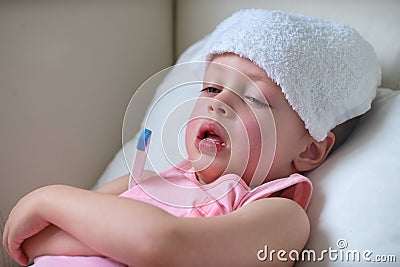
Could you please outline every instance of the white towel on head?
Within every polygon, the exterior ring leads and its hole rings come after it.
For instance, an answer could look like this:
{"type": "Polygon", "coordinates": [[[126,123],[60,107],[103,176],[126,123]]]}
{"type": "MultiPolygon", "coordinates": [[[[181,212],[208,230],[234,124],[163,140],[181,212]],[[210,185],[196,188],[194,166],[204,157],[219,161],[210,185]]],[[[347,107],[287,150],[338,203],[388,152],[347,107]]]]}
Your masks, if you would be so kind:
{"type": "Polygon", "coordinates": [[[213,54],[219,54],[230,52],[249,59],[266,71],[270,78],[274,80],[281,88],[287,100],[303,121],[310,134],[318,141],[322,141],[334,127],[369,110],[377,88],[380,84],[381,70],[374,51],[368,42],[362,38],[356,30],[346,25],[300,15],[274,11],[255,9],[237,11],[232,16],[221,22],[209,37],[204,53],[204,59],[210,60],[213,54]]]}

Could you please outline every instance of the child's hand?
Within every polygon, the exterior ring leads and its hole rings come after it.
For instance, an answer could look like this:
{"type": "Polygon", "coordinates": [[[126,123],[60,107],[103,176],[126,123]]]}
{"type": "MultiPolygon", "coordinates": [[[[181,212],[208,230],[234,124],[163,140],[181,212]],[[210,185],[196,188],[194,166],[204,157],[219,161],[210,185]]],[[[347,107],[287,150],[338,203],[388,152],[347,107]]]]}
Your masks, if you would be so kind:
{"type": "Polygon", "coordinates": [[[41,217],[39,211],[46,207],[41,207],[40,202],[44,195],[40,193],[41,188],[30,193],[21,199],[16,205],[11,212],[5,226],[3,236],[3,244],[9,255],[21,265],[28,265],[29,260],[25,253],[23,252],[21,247],[24,240],[36,234],[49,225],[49,223],[41,217]]]}

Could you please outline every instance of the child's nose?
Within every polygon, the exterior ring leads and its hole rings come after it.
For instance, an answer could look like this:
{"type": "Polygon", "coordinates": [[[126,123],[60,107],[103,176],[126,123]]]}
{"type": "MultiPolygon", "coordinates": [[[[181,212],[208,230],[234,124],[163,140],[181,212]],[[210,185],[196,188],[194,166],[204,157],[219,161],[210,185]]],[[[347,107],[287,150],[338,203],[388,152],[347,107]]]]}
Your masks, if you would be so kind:
{"type": "Polygon", "coordinates": [[[214,112],[220,115],[228,117],[235,113],[233,105],[235,100],[238,96],[234,93],[229,91],[230,90],[223,90],[223,91],[213,98],[210,101],[207,108],[210,113],[214,112]]]}
{"type": "Polygon", "coordinates": [[[227,112],[227,106],[226,108],[225,104],[221,103],[217,100],[213,99],[212,101],[213,102],[208,105],[208,111],[211,113],[220,113],[218,114],[226,116],[227,112]]]}

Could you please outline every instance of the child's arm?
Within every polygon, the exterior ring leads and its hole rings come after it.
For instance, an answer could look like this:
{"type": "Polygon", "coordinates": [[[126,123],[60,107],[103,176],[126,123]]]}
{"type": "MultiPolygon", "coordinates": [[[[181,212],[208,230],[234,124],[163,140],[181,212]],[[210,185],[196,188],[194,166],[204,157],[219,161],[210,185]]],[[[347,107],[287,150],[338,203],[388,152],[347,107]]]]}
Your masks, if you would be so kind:
{"type": "MultiPolygon", "coordinates": [[[[94,256],[100,254],[88,247],[78,240],[69,234],[54,225],[50,225],[35,235],[28,239],[23,244],[23,250],[29,258],[33,258],[44,255],[67,255],[94,256]]],[[[98,192],[117,195],[127,190],[128,184],[129,174],[126,174],[108,183],[96,190],[98,192]]],[[[154,172],[145,170],[143,173],[143,180],[155,174],[154,172]]]]}
{"type": "MultiPolygon", "coordinates": [[[[146,266],[232,266],[265,266],[266,262],[260,262],[257,258],[257,253],[267,245],[270,251],[284,249],[288,253],[293,249],[300,251],[304,246],[309,234],[308,218],[302,208],[292,201],[281,198],[273,198],[256,201],[228,215],[208,218],[177,218],[156,207],[134,200],[63,186],[50,186],[39,190],[27,196],[20,205],[25,206],[14,209],[5,228],[4,242],[11,255],[22,263],[27,263],[19,248],[23,240],[39,231],[49,223],[55,224],[98,253],[135,267],[146,266]]],[[[289,266],[294,263],[287,261],[278,261],[275,256],[275,261],[268,266],[289,266]]]]}
{"type": "Polygon", "coordinates": [[[54,225],[49,225],[44,229],[37,234],[25,240],[22,245],[22,249],[29,259],[33,259],[39,256],[47,255],[84,256],[101,256],[98,252],[92,249],[84,244],[80,241],[61,229],[54,225]]]}

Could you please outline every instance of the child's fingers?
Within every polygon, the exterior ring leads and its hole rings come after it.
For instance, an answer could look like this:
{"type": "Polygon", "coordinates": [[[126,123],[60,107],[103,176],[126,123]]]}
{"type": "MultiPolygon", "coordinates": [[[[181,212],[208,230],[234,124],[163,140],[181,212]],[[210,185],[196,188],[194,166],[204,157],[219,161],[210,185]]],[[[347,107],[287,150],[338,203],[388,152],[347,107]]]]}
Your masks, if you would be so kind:
{"type": "Polygon", "coordinates": [[[10,248],[9,253],[11,257],[21,265],[22,265],[26,266],[29,262],[29,261],[28,257],[24,254],[21,248],[21,244],[13,243],[11,245],[10,243],[10,248]]]}
{"type": "Polygon", "coordinates": [[[9,240],[8,243],[8,251],[7,251],[11,258],[12,258],[16,261],[21,265],[26,265],[29,263],[29,259],[28,258],[23,252],[21,248],[21,244],[16,243],[9,240]]]}
{"type": "Polygon", "coordinates": [[[7,221],[4,227],[3,236],[3,238],[2,242],[5,249],[6,249],[7,253],[9,253],[8,238],[9,232],[8,221],[7,221]]]}
{"type": "Polygon", "coordinates": [[[9,220],[8,220],[5,225],[3,235],[3,246],[5,247],[6,251],[9,255],[12,258],[20,264],[26,266],[29,262],[29,260],[26,255],[22,252],[21,246],[22,245],[12,241],[14,240],[10,236],[10,229],[9,224],[10,226],[9,220]]]}

